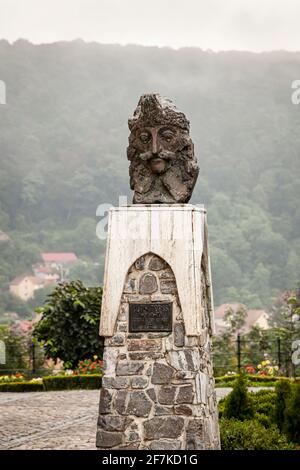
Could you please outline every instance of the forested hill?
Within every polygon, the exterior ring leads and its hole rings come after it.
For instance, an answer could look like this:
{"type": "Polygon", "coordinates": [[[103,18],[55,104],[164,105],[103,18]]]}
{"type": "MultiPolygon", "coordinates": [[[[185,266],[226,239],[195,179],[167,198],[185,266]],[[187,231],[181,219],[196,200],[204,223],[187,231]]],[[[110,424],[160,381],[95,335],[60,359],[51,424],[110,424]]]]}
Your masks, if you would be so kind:
{"type": "Polygon", "coordinates": [[[127,120],[133,111],[141,93],[158,92],[171,98],[187,115],[191,122],[191,131],[200,168],[200,174],[191,203],[203,203],[207,206],[213,271],[215,303],[241,301],[252,307],[266,306],[282,289],[294,287],[300,277],[299,199],[300,195],[300,107],[291,103],[291,81],[300,78],[300,53],[277,52],[256,54],[244,52],[215,53],[194,48],[176,50],[154,47],[107,45],[77,41],[36,46],[22,40],[11,45],[3,39],[0,43],[0,79],[7,83],[7,106],[0,106],[0,229],[10,236],[11,242],[0,243],[1,255],[0,281],[4,293],[9,280],[29,269],[32,263],[38,260],[40,251],[75,251],[79,257],[98,262],[104,246],[95,236],[96,210],[99,203],[118,203],[118,195],[130,195],[126,151],[128,133],[127,120]]]}

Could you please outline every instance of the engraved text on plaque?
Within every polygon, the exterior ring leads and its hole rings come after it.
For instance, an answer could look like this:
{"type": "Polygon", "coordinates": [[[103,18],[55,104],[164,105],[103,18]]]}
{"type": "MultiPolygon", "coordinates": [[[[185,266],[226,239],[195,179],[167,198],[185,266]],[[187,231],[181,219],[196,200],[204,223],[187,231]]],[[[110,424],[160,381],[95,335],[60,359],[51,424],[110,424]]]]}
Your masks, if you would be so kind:
{"type": "Polygon", "coordinates": [[[129,332],[139,332],[172,331],[172,302],[154,302],[150,303],[129,303],[129,332]]]}

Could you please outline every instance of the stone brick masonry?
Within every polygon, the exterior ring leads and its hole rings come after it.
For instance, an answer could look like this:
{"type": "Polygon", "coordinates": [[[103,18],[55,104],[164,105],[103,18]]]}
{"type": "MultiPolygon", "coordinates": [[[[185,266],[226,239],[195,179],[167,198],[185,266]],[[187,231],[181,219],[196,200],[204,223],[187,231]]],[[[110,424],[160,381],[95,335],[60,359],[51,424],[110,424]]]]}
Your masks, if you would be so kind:
{"type": "Polygon", "coordinates": [[[158,450],[171,449],[220,449],[217,408],[210,349],[210,330],[205,276],[203,269],[202,278],[203,331],[199,337],[186,336],[182,313],[177,291],[176,283],[172,270],[161,258],[149,253],[137,260],[129,270],[125,284],[114,335],[105,339],[104,364],[105,368],[100,399],[97,438],[97,448],[102,449],[153,449],[158,450]],[[172,332],[130,333],[128,329],[129,302],[144,302],[165,301],[173,303],[172,332]]]}

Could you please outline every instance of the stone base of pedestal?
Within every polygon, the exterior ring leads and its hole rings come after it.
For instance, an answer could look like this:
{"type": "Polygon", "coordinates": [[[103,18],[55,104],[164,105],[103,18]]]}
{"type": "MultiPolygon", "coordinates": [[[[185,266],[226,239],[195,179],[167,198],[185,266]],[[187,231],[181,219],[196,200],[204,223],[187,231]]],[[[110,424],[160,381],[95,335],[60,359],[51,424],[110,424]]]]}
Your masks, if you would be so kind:
{"type": "MultiPolygon", "coordinates": [[[[206,251],[204,238],[202,236],[202,245],[198,247],[200,255],[199,273],[192,279],[186,279],[187,284],[198,278],[199,303],[197,312],[184,312],[178,286],[178,279],[169,263],[162,257],[157,255],[158,246],[155,254],[150,250],[136,259],[133,264],[128,266],[112,334],[106,336],[105,340],[104,363],[105,367],[100,398],[97,443],[98,449],[151,449],[155,450],[190,449],[220,449],[217,408],[210,349],[210,339],[212,328],[210,278],[208,255],[206,251]],[[191,313],[201,315],[192,325],[186,325],[191,313]],[[200,333],[191,334],[195,325],[200,326],[200,333]]],[[[106,316],[108,304],[107,299],[101,325],[105,333],[111,328],[111,323],[106,316]]],[[[109,287],[111,277],[107,271],[104,287],[109,287]]],[[[105,295],[115,295],[112,290],[105,295]]],[[[196,260],[195,254],[193,250],[192,259],[196,260]]]]}

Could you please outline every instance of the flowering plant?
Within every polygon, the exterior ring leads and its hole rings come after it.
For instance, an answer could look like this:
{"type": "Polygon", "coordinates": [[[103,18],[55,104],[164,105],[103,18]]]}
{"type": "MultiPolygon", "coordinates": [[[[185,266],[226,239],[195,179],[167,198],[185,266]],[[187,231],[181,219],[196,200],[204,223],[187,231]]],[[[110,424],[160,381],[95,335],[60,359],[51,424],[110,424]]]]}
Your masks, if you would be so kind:
{"type": "Polygon", "coordinates": [[[18,373],[16,373],[12,375],[6,375],[0,376],[0,382],[4,383],[9,382],[18,382],[23,381],[25,380],[25,376],[23,374],[16,372],[18,373]]]}
{"type": "Polygon", "coordinates": [[[74,374],[102,374],[103,366],[103,361],[99,359],[97,355],[93,355],[93,359],[87,359],[80,361],[79,362],[76,371],[73,371],[74,374]]]}
{"type": "Polygon", "coordinates": [[[249,374],[255,374],[256,372],[256,370],[254,366],[250,365],[249,365],[245,367],[246,372],[249,374]]]}
{"type": "Polygon", "coordinates": [[[263,361],[257,366],[258,372],[259,375],[264,376],[273,376],[278,372],[279,368],[278,366],[273,366],[269,360],[264,360],[266,361],[263,361]]]}

